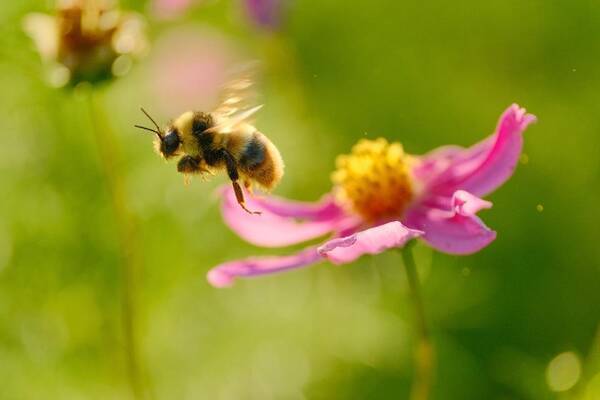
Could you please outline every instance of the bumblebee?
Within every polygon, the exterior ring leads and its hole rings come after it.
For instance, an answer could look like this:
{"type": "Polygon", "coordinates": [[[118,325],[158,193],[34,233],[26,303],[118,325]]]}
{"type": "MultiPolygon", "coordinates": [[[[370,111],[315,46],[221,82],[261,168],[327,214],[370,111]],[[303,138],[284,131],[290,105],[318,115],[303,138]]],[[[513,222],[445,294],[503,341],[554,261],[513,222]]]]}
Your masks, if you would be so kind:
{"type": "Polygon", "coordinates": [[[184,174],[212,175],[221,170],[226,170],[233,187],[237,201],[246,212],[253,214],[261,213],[249,210],[246,206],[243,192],[240,181],[251,194],[254,185],[269,192],[279,183],[283,175],[284,165],[279,151],[271,141],[254,127],[250,119],[262,106],[245,107],[249,90],[253,83],[249,77],[242,77],[231,82],[224,88],[223,95],[218,107],[213,112],[186,111],[162,129],[145,110],[141,109],[153,124],[155,129],[139,125],[134,126],[156,134],[155,147],[161,156],[167,160],[179,157],[177,171],[184,174]]]}

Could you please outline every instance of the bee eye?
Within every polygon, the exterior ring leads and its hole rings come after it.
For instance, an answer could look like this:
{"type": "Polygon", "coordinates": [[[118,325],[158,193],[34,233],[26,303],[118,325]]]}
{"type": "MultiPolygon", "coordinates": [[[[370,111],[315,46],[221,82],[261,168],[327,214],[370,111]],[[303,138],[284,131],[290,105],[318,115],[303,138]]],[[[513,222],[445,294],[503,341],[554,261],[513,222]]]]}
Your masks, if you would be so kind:
{"type": "Polygon", "coordinates": [[[163,153],[167,156],[172,155],[178,148],[180,143],[180,139],[175,131],[172,131],[165,135],[161,144],[161,149],[163,153]]]}

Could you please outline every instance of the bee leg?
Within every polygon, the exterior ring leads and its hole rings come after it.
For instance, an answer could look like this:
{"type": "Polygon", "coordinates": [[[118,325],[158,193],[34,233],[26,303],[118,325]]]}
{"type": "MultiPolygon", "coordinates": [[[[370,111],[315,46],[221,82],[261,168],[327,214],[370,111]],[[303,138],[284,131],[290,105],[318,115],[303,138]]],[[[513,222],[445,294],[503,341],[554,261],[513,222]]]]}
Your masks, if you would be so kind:
{"type": "Polygon", "coordinates": [[[189,174],[201,172],[200,159],[188,155],[184,155],[179,161],[177,165],[177,169],[179,173],[189,174]]]}
{"type": "Polygon", "coordinates": [[[232,181],[232,183],[236,197],[237,200],[239,204],[244,210],[250,214],[253,214],[258,215],[263,214],[259,211],[252,211],[248,209],[245,205],[244,195],[242,190],[238,182],[239,181],[232,181]]]}
{"type": "Polygon", "coordinates": [[[257,211],[252,211],[246,208],[244,196],[243,192],[238,182],[239,178],[239,174],[237,168],[236,163],[233,157],[227,152],[223,150],[223,155],[226,164],[228,175],[231,180],[238,204],[247,212],[251,214],[255,214],[259,215],[262,213],[257,211]]]}
{"type": "Polygon", "coordinates": [[[189,184],[191,174],[198,174],[202,179],[206,180],[206,174],[214,175],[206,166],[205,161],[200,157],[194,157],[187,155],[181,157],[177,165],[177,171],[184,174],[184,181],[186,185],[189,184]]]}

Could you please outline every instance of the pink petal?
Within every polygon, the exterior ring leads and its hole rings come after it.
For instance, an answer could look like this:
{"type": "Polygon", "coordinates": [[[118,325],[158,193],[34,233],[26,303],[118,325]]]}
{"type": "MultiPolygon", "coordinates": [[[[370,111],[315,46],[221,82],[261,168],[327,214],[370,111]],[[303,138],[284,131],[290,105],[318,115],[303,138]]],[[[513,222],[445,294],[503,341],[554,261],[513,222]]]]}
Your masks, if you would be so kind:
{"type": "Polygon", "coordinates": [[[416,179],[422,182],[437,176],[448,169],[454,159],[465,151],[464,147],[452,145],[445,145],[437,148],[424,155],[420,156],[418,165],[414,168],[413,173],[416,179]]]}
{"type": "Polygon", "coordinates": [[[278,247],[291,245],[314,239],[327,234],[347,224],[348,218],[336,211],[331,212],[331,199],[326,199],[324,203],[317,204],[305,203],[286,203],[281,200],[270,201],[272,200],[254,198],[246,193],[246,204],[249,209],[255,211],[261,211],[262,215],[251,215],[244,211],[237,202],[232,188],[228,187],[223,192],[221,211],[225,223],[236,233],[245,240],[257,246],[272,247],[278,247]],[[301,222],[292,217],[295,211],[298,218],[315,217],[314,221],[308,220],[301,222]]]}
{"type": "Polygon", "coordinates": [[[459,190],[454,193],[451,203],[452,208],[457,214],[465,216],[470,216],[474,215],[479,211],[483,209],[488,209],[492,207],[492,203],[488,201],[479,198],[475,196],[470,193],[463,190],[459,190]]]}
{"type": "Polygon", "coordinates": [[[490,208],[492,204],[464,191],[457,191],[452,197],[450,210],[430,207],[423,205],[415,208],[408,213],[404,221],[407,225],[424,231],[423,239],[430,245],[440,251],[452,254],[470,254],[478,251],[485,247],[496,238],[496,233],[488,228],[475,214],[481,209],[490,208]]]}
{"type": "Polygon", "coordinates": [[[216,287],[224,287],[231,286],[236,278],[241,277],[252,277],[281,272],[307,266],[320,260],[321,257],[313,246],[293,255],[278,257],[269,257],[251,258],[224,263],[210,270],[206,276],[210,284],[216,287]]]}
{"type": "Polygon", "coordinates": [[[421,165],[415,169],[415,173],[428,183],[428,192],[449,195],[458,189],[463,189],[482,197],[491,192],[501,185],[513,174],[521,153],[523,141],[522,134],[528,125],[536,120],[535,116],[526,113],[525,109],[514,104],[503,113],[498,124],[495,134],[470,148],[460,151],[453,147],[451,151],[439,151],[423,156],[421,165]],[[429,179],[423,176],[429,172],[432,174],[429,179]]]}
{"type": "Polygon", "coordinates": [[[289,217],[313,220],[329,220],[344,216],[345,212],[335,203],[332,196],[328,194],[317,202],[302,202],[289,200],[274,196],[257,196],[253,199],[260,208],[276,215],[283,217],[289,217]]]}
{"type": "Polygon", "coordinates": [[[346,237],[334,239],[327,242],[318,248],[318,253],[335,264],[342,264],[351,262],[357,259],[364,254],[378,254],[388,249],[396,247],[403,247],[406,242],[423,234],[421,231],[408,228],[398,221],[394,221],[371,228],[346,237]]]}

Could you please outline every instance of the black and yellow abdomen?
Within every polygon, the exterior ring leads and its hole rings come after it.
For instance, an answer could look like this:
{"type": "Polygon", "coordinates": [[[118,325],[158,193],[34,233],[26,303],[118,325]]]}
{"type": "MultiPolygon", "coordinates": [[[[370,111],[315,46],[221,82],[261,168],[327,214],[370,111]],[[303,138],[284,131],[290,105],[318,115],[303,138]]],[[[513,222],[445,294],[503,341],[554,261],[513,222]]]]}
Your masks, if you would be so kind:
{"type": "Polygon", "coordinates": [[[258,131],[254,131],[251,139],[247,141],[243,150],[239,155],[238,160],[242,173],[265,189],[270,190],[274,188],[279,182],[283,175],[283,162],[280,154],[278,150],[270,141],[267,137],[258,131]]]}

